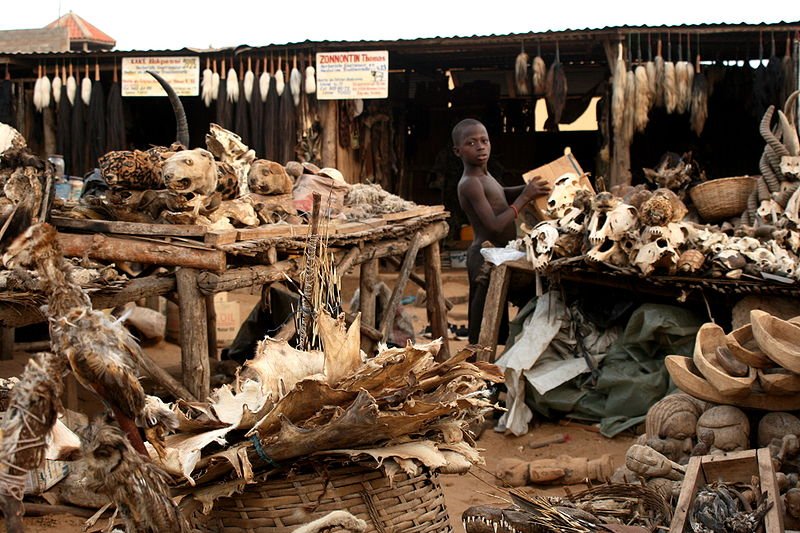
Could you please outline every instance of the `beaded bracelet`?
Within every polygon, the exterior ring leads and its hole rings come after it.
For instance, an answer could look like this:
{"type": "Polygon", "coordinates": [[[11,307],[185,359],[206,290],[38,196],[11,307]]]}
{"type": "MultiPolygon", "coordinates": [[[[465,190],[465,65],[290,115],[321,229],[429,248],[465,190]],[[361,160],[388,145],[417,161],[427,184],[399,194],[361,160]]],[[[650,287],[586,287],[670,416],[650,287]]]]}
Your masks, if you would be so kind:
{"type": "Polygon", "coordinates": [[[516,218],[519,216],[519,212],[515,205],[511,204],[510,207],[514,212],[515,214],[514,218],[516,218]]]}

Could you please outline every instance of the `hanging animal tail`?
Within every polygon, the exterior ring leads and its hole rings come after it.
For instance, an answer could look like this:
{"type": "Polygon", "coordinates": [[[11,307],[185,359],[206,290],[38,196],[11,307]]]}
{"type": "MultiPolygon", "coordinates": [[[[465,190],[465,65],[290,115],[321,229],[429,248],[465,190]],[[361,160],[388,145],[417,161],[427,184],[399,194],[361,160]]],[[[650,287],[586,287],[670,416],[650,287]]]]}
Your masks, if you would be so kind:
{"type": "Polygon", "coordinates": [[[156,73],[149,70],[145,71],[152,76],[162,87],[166,92],[175,114],[177,126],[176,129],[176,141],[184,146],[188,148],[189,144],[189,135],[187,117],[182,102],[169,83],[156,73]]]}

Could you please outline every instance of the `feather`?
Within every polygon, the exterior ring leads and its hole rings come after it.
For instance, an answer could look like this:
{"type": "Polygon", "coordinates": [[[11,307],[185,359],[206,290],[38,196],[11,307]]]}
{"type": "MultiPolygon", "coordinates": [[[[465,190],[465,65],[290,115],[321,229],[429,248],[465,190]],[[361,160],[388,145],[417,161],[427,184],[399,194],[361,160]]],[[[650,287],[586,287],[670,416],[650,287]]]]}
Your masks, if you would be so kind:
{"type": "Polygon", "coordinates": [[[785,145],[791,156],[795,156],[800,155],[800,139],[798,139],[798,133],[795,127],[781,110],[778,110],[778,115],[782,133],[783,133],[783,144],[785,145]]]}
{"type": "Polygon", "coordinates": [[[622,132],[622,138],[625,145],[629,145],[633,137],[635,127],[636,92],[636,81],[634,71],[631,70],[626,73],[624,114],[622,132]]]}
{"type": "Polygon", "coordinates": [[[253,72],[249,69],[245,72],[243,84],[244,92],[244,96],[247,102],[250,102],[252,97],[253,87],[255,80],[255,76],[253,72]]]}
{"type": "Polygon", "coordinates": [[[634,114],[634,124],[636,132],[643,132],[647,125],[649,119],[648,114],[651,104],[649,81],[645,66],[640,65],[635,68],[634,74],[636,89],[636,102],[634,114]]]}
{"type": "Polygon", "coordinates": [[[515,63],[515,76],[517,95],[529,95],[528,80],[528,63],[529,59],[528,54],[523,51],[517,55],[515,63]]]}
{"type": "Polygon", "coordinates": [[[305,90],[306,94],[312,94],[316,93],[315,67],[310,65],[306,67],[305,76],[305,90]]]}
{"type": "Polygon", "coordinates": [[[676,68],[674,62],[665,62],[664,67],[664,82],[663,91],[664,103],[667,113],[674,113],[677,106],[677,89],[676,68]]]}
{"type": "Polygon", "coordinates": [[[59,103],[61,95],[62,79],[58,73],[58,67],[56,67],[56,71],[53,79],[51,84],[53,100],[56,105],[59,103]]]}
{"type": "Polygon", "coordinates": [[[279,68],[274,74],[276,90],[278,96],[282,96],[285,86],[285,81],[283,71],[279,68]]]}
{"type": "Polygon", "coordinates": [[[693,131],[699,136],[701,135],[708,115],[708,86],[706,78],[702,72],[698,72],[693,78],[692,94],[691,99],[691,113],[690,120],[693,131]]]}
{"type": "Polygon", "coordinates": [[[547,68],[543,59],[538,55],[532,60],[533,82],[533,91],[535,95],[540,96],[545,93],[545,85],[547,68]]]}
{"type": "Polygon", "coordinates": [[[75,100],[77,93],[77,83],[75,78],[72,73],[72,67],[70,64],[70,72],[67,78],[66,84],[67,90],[67,96],[70,104],[74,105],[75,100]]]}
{"type": "Polygon", "coordinates": [[[302,83],[302,76],[298,68],[295,65],[290,72],[290,87],[291,93],[293,100],[295,106],[298,106],[300,101],[300,95],[302,83]]]}
{"type": "Polygon", "coordinates": [[[226,92],[228,101],[234,103],[238,102],[239,98],[239,88],[238,77],[235,68],[231,67],[227,72],[226,85],[226,92]]]}
{"type": "Polygon", "coordinates": [[[619,53],[612,82],[612,120],[613,128],[615,133],[620,133],[622,129],[624,117],[625,101],[626,68],[623,56],[623,48],[621,42],[619,45],[619,53]]]}
{"type": "Polygon", "coordinates": [[[202,99],[206,107],[210,107],[211,104],[214,99],[214,96],[212,92],[213,86],[213,73],[211,69],[207,66],[203,71],[201,85],[201,89],[202,99]]]}
{"type": "Polygon", "coordinates": [[[41,92],[42,84],[42,78],[41,76],[36,79],[34,84],[33,93],[32,97],[34,106],[37,111],[41,112],[43,109],[41,92]]]}
{"type": "Polygon", "coordinates": [[[271,78],[269,72],[265,69],[261,74],[259,80],[260,97],[262,101],[262,103],[267,101],[271,78]]]}
{"type": "Polygon", "coordinates": [[[89,106],[91,100],[92,84],[91,78],[87,75],[81,80],[81,98],[85,105],[89,106]]]}

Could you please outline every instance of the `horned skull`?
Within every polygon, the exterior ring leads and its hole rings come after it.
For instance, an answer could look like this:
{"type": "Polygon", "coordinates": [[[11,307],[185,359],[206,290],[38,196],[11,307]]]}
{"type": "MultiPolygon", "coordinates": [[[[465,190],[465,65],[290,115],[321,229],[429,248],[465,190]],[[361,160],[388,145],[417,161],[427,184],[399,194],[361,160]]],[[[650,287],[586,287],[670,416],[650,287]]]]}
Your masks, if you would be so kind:
{"type": "Polygon", "coordinates": [[[796,155],[790,155],[788,156],[782,156],[779,165],[780,172],[786,180],[794,181],[800,178],[800,156],[796,155]]]}
{"type": "Polygon", "coordinates": [[[531,262],[535,270],[542,270],[548,265],[551,259],[554,247],[559,237],[559,233],[552,221],[544,221],[536,225],[525,239],[527,257],[531,262]]]}

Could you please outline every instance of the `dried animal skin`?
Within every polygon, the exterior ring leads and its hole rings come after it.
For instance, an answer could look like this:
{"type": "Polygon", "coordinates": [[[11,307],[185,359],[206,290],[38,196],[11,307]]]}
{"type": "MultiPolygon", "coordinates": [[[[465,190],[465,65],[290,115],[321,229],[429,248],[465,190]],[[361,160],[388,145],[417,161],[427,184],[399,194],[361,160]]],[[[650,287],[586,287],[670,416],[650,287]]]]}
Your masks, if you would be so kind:
{"type": "Polygon", "coordinates": [[[255,371],[265,394],[272,394],[274,400],[281,398],[291,390],[296,384],[304,379],[314,376],[321,376],[324,371],[324,352],[314,351],[306,352],[297,350],[284,341],[278,341],[267,337],[258,344],[255,357],[247,361],[245,366],[255,371]]]}
{"type": "Polygon", "coordinates": [[[689,74],[692,68],[690,63],[683,61],[678,61],[675,65],[676,93],[676,106],[675,110],[680,114],[684,113],[688,110],[690,102],[691,88],[689,84],[689,74]]]}
{"type": "Polygon", "coordinates": [[[692,128],[696,135],[700,136],[703,130],[708,114],[708,86],[706,78],[703,73],[697,73],[692,86],[691,99],[691,115],[690,120],[692,128]]]}
{"type": "Polygon", "coordinates": [[[633,138],[635,132],[636,116],[636,84],[634,71],[631,70],[626,73],[625,91],[624,114],[622,128],[622,138],[624,144],[629,145],[633,138]]]}
{"type": "Polygon", "coordinates": [[[325,356],[324,371],[328,383],[335,385],[344,377],[356,370],[362,363],[360,348],[360,312],[347,331],[343,315],[336,320],[324,312],[318,316],[320,333],[325,356]]]}
{"type": "Polygon", "coordinates": [[[636,95],[635,100],[636,100],[634,120],[634,124],[636,132],[643,132],[647,125],[649,118],[648,114],[651,106],[652,97],[650,91],[650,87],[647,72],[644,66],[641,65],[636,67],[635,72],[636,95]]]}
{"type": "Polygon", "coordinates": [[[543,95],[545,92],[545,85],[547,69],[544,60],[538,55],[532,59],[532,86],[534,95],[539,96],[543,95]]]}
{"type": "Polygon", "coordinates": [[[654,60],[654,69],[655,71],[654,76],[655,80],[654,101],[654,105],[659,106],[664,106],[664,96],[665,92],[664,88],[665,82],[665,63],[663,58],[659,53],[654,60]]]}
{"type": "Polygon", "coordinates": [[[619,53],[614,72],[612,83],[612,121],[614,132],[621,132],[622,130],[626,104],[626,86],[627,78],[625,62],[622,56],[623,53],[622,44],[619,44],[619,53]]]}
{"type": "Polygon", "coordinates": [[[515,81],[517,94],[523,96],[529,94],[528,83],[528,66],[529,56],[524,51],[517,55],[515,62],[515,81]]]}
{"type": "Polygon", "coordinates": [[[676,65],[670,61],[665,63],[663,92],[664,96],[664,103],[667,113],[671,114],[676,111],[678,99],[678,84],[676,70],[676,65]]]}

